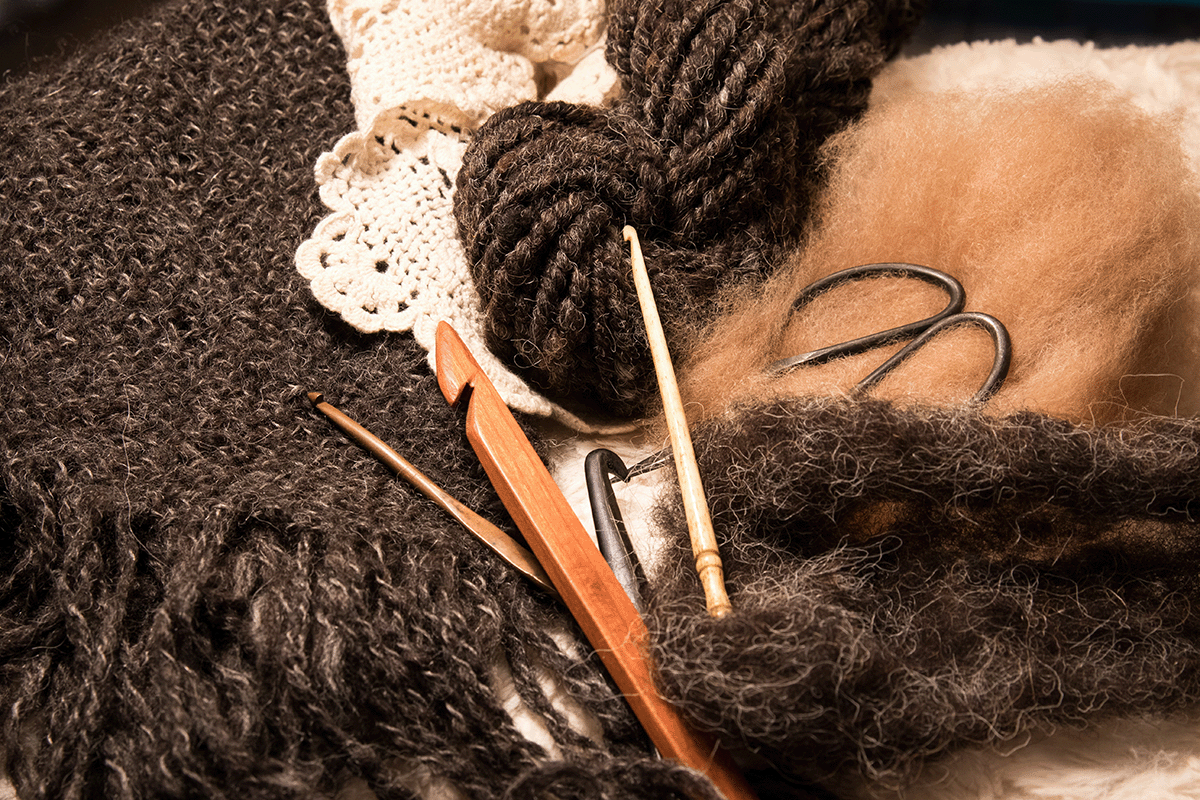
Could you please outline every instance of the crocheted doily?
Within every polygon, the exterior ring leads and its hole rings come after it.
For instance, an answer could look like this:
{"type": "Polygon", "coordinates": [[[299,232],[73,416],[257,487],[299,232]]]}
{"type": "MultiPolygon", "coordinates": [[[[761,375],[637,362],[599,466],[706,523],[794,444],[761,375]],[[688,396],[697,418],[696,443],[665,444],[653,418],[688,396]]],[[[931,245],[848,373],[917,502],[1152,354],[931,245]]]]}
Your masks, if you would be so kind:
{"type": "Polygon", "coordinates": [[[331,211],[297,250],[296,265],[319,302],[361,332],[410,331],[432,356],[436,325],[444,318],[459,331],[507,402],[518,410],[557,418],[579,430],[593,427],[531,390],[487,351],[481,334],[481,314],[465,257],[457,239],[452,200],[456,176],[472,132],[495,111],[527,100],[544,99],[600,104],[617,84],[617,76],[603,60],[604,0],[330,0],[327,11],[345,47],[357,127],[319,158],[314,170],[322,201],[331,211]]]}

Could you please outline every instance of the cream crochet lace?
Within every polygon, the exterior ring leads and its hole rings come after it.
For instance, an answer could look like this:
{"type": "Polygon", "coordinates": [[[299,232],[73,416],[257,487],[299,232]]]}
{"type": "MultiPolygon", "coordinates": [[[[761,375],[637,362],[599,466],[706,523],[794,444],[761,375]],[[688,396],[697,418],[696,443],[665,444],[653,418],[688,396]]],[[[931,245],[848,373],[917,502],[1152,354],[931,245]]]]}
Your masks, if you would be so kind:
{"type": "Polygon", "coordinates": [[[319,158],[314,170],[322,201],[331,210],[297,251],[296,264],[318,301],[361,332],[410,331],[432,356],[436,324],[445,318],[459,331],[507,402],[518,410],[557,418],[581,430],[591,426],[537,394],[490,355],[482,341],[481,314],[455,227],[452,202],[455,179],[472,132],[495,111],[531,99],[553,99],[600,104],[618,83],[603,57],[603,0],[329,0],[328,12],[346,50],[357,128],[319,158]]]}

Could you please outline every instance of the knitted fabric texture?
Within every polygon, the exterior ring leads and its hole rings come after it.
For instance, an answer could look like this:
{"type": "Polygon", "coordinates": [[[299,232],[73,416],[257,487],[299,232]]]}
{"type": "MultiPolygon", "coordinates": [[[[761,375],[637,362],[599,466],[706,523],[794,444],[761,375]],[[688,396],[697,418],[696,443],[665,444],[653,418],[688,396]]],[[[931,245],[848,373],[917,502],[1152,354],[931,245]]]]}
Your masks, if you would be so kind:
{"type": "Polygon", "coordinates": [[[351,782],[392,798],[438,788],[468,797],[715,797],[706,783],[687,770],[653,759],[636,722],[560,611],[439,511],[336,432],[303,396],[320,389],[468,505],[496,520],[507,519],[425,363],[425,351],[410,335],[363,336],[317,305],[290,263],[296,246],[321,212],[310,168],[324,142],[353,124],[344,54],[322,8],[304,0],[205,0],[166,5],[67,59],[0,86],[6,168],[0,176],[0,361],[4,377],[0,415],[0,683],[4,767],[22,800],[139,797],[276,798],[330,797],[351,782]],[[565,703],[585,707],[595,721],[594,740],[571,729],[563,703],[553,704],[537,682],[540,674],[556,674],[565,703]],[[544,723],[541,745],[518,733],[508,712],[521,704],[544,723]]]}
{"type": "Polygon", "coordinates": [[[679,503],[665,508],[663,524],[676,535],[675,567],[655,582],[649,619],[664,692],[702,725],[753,750],[793,777],[830,781],[840,769],[902,784],[925,759],[971,742],[999,742],[1039,726],[1078,723],[1105,715],[1172,711],[1200,699],[1200,630],[1193,610],[1200,597],[1194,567],[1199,549],[1195,519],[1200,505],[1200,424],[1166,419],[1110,429],[1082,428],[1031,413],[995,421],[974,412],[930,408],[901,411],[879,401],[796,400],[750,408],[696,430],[695,442],[735,612],[719,621],[705,615],[679,503]]]}
{"type": "Polygon", "coordinates": [[[376,2],[330,0],[328,14],[345,47],[356,126],[316,161],[316,178],[328,213],[296,251],[296,266],[322,304],[362,332],[409,331],[432,353],[436,323],[446,318],[458,329],[508,402],[523,411],[559,415],[578,428],[587,426],[530,390],[488,353],[482,342],[479,304],[455,230],[450,195],[471,132],[491,113],[522,101],[548,97],[599,104],[615,81],[598,45],[603,31],[602,0],[512,0],[376,2]]]}
{"type": "Polygon", "coordinates": [[[814,162],[816,146],[865,107],[872,76],[899,47],[918,17],[919,4],[902,0],[847,0],[771,3],[764,0],[620,0],[609,5],[607,59],[621,76],[624,95],[611,109],[530,102],[492,116],[468,146],[454,199],[459,231],[483,305],[488,345],[535,387],[560,400],[597,403],[617,415],[642,413],[657,389],[620,229],[627,223],[638,227],[666,325],[707,312],[709,299],[724,285],[763,278],[784,247],[796,243],[818,175],[814,162]]]}
{"type": "MultiPolygon", "coordinates": [[[[652,758],[637,724],[560,610],[313,412],[303,393],[319,388],[471,507],[498,521],[504,514],[435,385],[422,344],[409,334],[364,335],[314,301],[291,256],[324,210],[310,170],[322,147],[355,124],[346,54],[322,9],[307,0],[189,0],[167,4],[84,50],[0,86],[6,168],[0,176],[0,362],[5,377],[0,418],[0,700],[5,768],[21,798],[327,798],[352,783],[392,798],[440,791],[472,798],[707,798],[712,789],[693,773],[652,758]],[[532,710],[546,728],[540,744],[518,733],[508,712],[517,704],[532,710]],[[597,724],[586,737],[570,725],[569,705],[584,708],[597,724]],[[538,683],[540,675],[557,675],[565,700],[553,702],[538,683]]],[[[1191,636],[1170,593],[1186,561],[1177,516],[1166,510],[1163,546],[1183,555],[1122,600],[1130,605],[1127,640],[1107,647],[1117,622],[1095,627],[1097,664],[1108,667],[1122,652],[1146,669],[1145,687],[1116,699],[1161,708],[1191,692],[1191,636]],[[1149,599],[1163,593],[1159,632],[1150,634],[1149,599]],[[1156,641],[1173,647],[1170,659],[1138,660],[1156,641]],[[1168,690],[1162,673],[1173,668],[1181,679],[1168,690]]],[[[1160,485],[1182,504],[1195,495],[1163,471],[1196,469],[1136,436],[1122,449],[1115,433],[1106,452],[1140,477],[1129,505],[1160,485]]],[[[725,724],[684,688],[703,659],[684,652],[682,663],[661,658],[664,682],[702,721],[725,724]]],[[[906,603],[886,571],[858,619],[882,619],[906,603]]],[[[1079,602],[1104,620],[1125,619],[1093,598],[1120,582],[1103,569],[1079,602]]],[[[820,771],[748,725],[795,775],[820,771]]],[[[816,420],[818,439],[855,426],[836,414],[816,420]]],[[[1092,453],[1091,441],[1050,427],[1069,452],[1092,453]]],[[[795,574],[802,579],[834,557],[817,547],[795,574]]],[[[970,739],[959,714],[933,741],[970,739]]],[[[1095,474],[1084,457],[1060,464],[1077,482],[1095,474]]],[[[1187,459],[1189,434],[1155,433],[1187,459]]],[[[840,727],[825,752],[841,752],[853,729],[840,727]]],[[[679,625],[699,624],[691,594],[679,625]]]]}

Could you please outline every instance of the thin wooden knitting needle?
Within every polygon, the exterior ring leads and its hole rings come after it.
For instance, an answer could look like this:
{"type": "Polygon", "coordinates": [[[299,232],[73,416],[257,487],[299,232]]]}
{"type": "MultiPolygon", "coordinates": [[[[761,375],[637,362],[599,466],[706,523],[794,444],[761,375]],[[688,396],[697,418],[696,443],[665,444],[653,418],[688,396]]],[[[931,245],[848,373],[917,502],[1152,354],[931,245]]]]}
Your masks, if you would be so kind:
{"type": "Polygon", "coordinates": [[[559,594],[534,555],[501,530],[448,494],[389,446],[365,428],[325,400],[320,392],[308,392],[307,397],[315,406],[341,429],[454,518],[505,561],[554,597],[559,599],[559,594]]]}
{"type": "Polygon", "coordinates": [[[681,489],[695,563],[704,591],[708,613],[718,619],[733,610],[724,583],[723,568],[707,503],[674,370],[649,279],[636,230],[629,225],[623,228],[624,239],[630,243],[633,275],[649,341],[681,489]]]}
{"type": "Polygon", "coordinates": [[[646,652],[648,629],[624,590],[496,390],[456,331],[444,321],[437,328],[435,356],[439,386],[450,405],[467,404],[466,434],[504,504],[561,594],[564,601],[661,755],[704,773],[728,800],[755,800],[756,796],[728,752],[714,738],[690,727],[654,685],[652,662],[646,652]]]}

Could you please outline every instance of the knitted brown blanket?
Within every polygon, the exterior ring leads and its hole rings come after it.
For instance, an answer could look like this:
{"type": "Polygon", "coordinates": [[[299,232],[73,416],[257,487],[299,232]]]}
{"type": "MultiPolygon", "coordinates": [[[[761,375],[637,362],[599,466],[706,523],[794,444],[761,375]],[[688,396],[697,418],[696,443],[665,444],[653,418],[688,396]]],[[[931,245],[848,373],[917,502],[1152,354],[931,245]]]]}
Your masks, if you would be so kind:
{"type": "Polygon", "coordinates": [[[21,798],[144,797],[329,797],[349,778],[361,778],[381,796],[406,797],[423,776],[441,776],[475,799],[553,790],[557,796],[671,796],[697,779],[650,757],[640,731],[592,661],[567,655],[543,632],[560,613],[428,503],[400,484],[314,413],[303,393],[320,389],[468,504],[498,521],[506,519],[424,363],[425,353],[406,336],[362,337],[318,307],[292,265],[294,250],[321,214],[311,170],[322,147],[353,126],[342,50],[317,0],[200,0],[166,5],[151,17],[119,29],[73,59],[50,63],[1,87],[0,219],[0,686],[5,766],[21,798]],[[562,761],[517,734],[493,690],[494,664],[506,657],[520,693],[548,718],[562,761]],[[555,673],[599,717],[606,738],[600,744],[572,732],[535,686],[535,666],[555,673]]]}
{"type": "MultiPolygon", "coordinates": [[[[1,86],[0,259],[0,696],[5,767],[21,798],[326,797],[359,780],[381,797],[410,797],[443,781],[470,798],[711,798],[706,781],[651,756],[645,737],[588,652],[549,636],[562,612],[312,412],[304,392],[320,389],[468,504],[496,520],[506,519],[425,365],[425,353],[407,336],[361,336],[319,308],[291,264],[295,248],[322,213],[310,169],[322,147],[353,126],[342,52],[317,0],[179,0],[63,59],[1,86]],[[496,692],[506,662],[520,699],[545,718],[553,749],[520,736],[496,692]],[[594,739],[576,732],[536,683],[549,673],[599,722],[594,739]]],[[[704,618],[690,574],[674,571],[653,590],[651,623],[664,689],[701,724],[770,757],[783,781],[754,776],[763,797],[784,797],[842,767],[898,776],[919,759],[1045,721],[1079,720],[1101,710],[1172,709],[1200,695],[1193,577],[1198,437],[1191,422],[1099,435],[1039,417],[996,423],[969,416],[906,414],[885,406],[795,403],[758,412],[698,437],[739,612],[722,623],[704,618]]]]}

